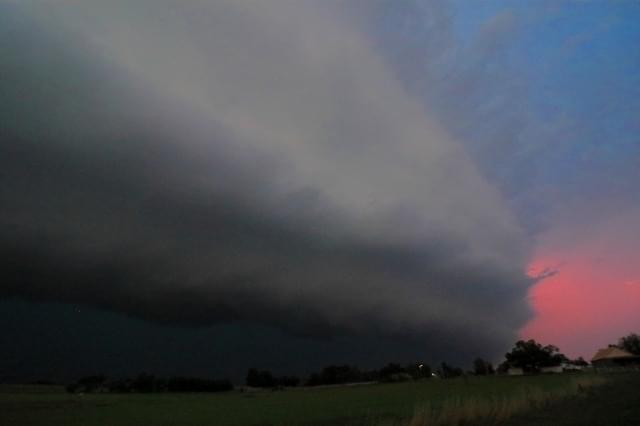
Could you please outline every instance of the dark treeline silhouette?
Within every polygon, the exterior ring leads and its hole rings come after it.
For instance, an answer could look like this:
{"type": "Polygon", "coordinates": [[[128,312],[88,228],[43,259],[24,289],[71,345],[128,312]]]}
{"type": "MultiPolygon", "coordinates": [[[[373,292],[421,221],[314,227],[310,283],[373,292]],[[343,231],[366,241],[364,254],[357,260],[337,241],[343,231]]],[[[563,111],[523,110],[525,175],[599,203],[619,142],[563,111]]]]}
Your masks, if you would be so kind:
{"type": "MultiPolygon", "coordinates": [[[[303,380],[296,376],[275,376],[270,371],[251,368],[247,372],[245,383],[248,387],[273,389],[289,387],[335,385],[364,382],[397,382],[401,381],[425,379],[433,377],[431,366],[424,364],[409,364],[404,366],[396,363],[390,363],[380,369],[364,371],[355,366],[345,365],[332,365],[325,367],[319,372],[311,374],[307,379],[303,380]]],[[[110,380],[104,375],[96,375],[83,377],[74,383],[67,385],[67,391],[73,393],[147,393],[170,392],[217,392],[233,390],[233,385],[228,379],[216,380],[188,377],[173,377],[166,379],[149,374],[143,373],[133,378],[129,378],[110,380]]],[[[436,375],[443,378],[456,377],[463,374],[462,369],[451,367],[443,362],[436,375]]]]}
{"type": "Polygon", "coordinates": [[[432,377],[432,370],[428,365],[418,364],[412,364],[405,366],[398,364],[391,363],[378,370],[364,371],[355,366],[345,365],[332,365],[325,367],[320,371],[312,374],[304,381],[294,376],[275,377],[271,372],[258,370],[254,368],[249,369],[246,378],[246,385],[250,387],[263,388],[294,387],[302,384],[306,386],[315,386],[334,385],[364,382],[388,382],[423,379],[432,377]]]}
{"type": "Polygon", "coordinates": [[[275,377],[270,371],[260,371],[252,367],[248,372],[246,378],[246,385],[250,387],[263,388],[288,387],[294,387],[300,385],[300,378],[293,376],[289,376],[275,377]]]}
{"type": "Polygon", "coordinates": [[[463,376],[465,374],[462,368],[449,366],[446,362],[442,362],[440,368],[437,373],[439,377],[444,378],[451,378],[463,376]]]}
{"type": "Polygon", "coordinates": [[[358,367],[346,365],[331,365],[324,368],[319,372],[311,374],[305,384],[308,386],[331,385],[340,384],[362,382],[373,381],[378,379],[374,372],[367,372],[359,370],[358,367]]]}
{"type": "Polygon", "coordinates": [[[227,379],[218,380],[187,377],[173,377],[166,379],[157,377],[153,375],[143,373],[134,378],[109,380],[103,375],[88,376],[80,379],[75,383],[67,386],[67,391],[73,393],[83,392],[84,393],[102,392],[123,393],[144,393],[167,392],[219,392],[232,390],[234,385],[227,379]]]}
{"type": "Polygon", "coordinates": [[[475,358],[473,365],[473,371],[474,375],[489,375],[496,374],[493,365],[489,362],[481,358],[475,358]]]}
{"type": "MultiPolygon", "coordinates": [[[[296,376],[276,376],[269,371],[250,368],[247,373],[245,383],[247,387],[255,388],[276,389],[286,387],[336,385],[364,382],[394,382],[425,379],[434,377],[445,379],[470,375],[481,376],[507,372],[510,367],[523,369],[527,373],[537,373],[544,367],[568,364],[579,366],[585,366],[589,364],[581,358],[570,360],[553,345],[543,346],[534,340],[520,341],[505,356],[506,360],[495,370],[491,363],[482,358],[477,358],[473,361],[472,370],[468,372],[444,362],[434,371],[429,365],[416,363],[405,365],[390,363],[379,369],[369,370],[360,370],[357,366],[345,365],[330,365],[317,372],[313,373],[304,380],[296,376]]],[[[163,392],[217,392],[233,390],[233,385],[228,379],[217,380],[187,377],[173,377],[166,379],[143,373],[134,378],[109,380],[103,375],[86,376],[66,387],[69,392],[111,392],[122,393],[135,392],[140,393],[163,392]]],[[[634,353],[640,353],[640,337],[635,333],[620,339],[619,345],[634,353]]]]}
{"type": "Polygon", "coordinates": [[[590,364],[586,361],[585,361],[583,357],[579,357],[573,360],[570,360],[570,363],[577,366],[584,367],[588,366],[590,364]]]}

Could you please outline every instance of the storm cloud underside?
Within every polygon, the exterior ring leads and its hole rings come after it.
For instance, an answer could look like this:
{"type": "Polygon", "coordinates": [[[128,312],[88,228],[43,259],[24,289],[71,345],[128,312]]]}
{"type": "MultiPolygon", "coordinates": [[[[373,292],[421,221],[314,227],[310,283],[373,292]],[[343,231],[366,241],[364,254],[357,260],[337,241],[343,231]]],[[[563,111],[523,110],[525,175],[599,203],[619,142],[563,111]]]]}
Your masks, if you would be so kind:
{"type": "Polygon", "coordinates": [[[414,338],[455,336],[461,350],[502,351],[531,314],[525,299],[530,280],[524,274],[528,254],[524,234],[500,194],[485,180],[463,148],[441,128],[434,115],[408,93],[364,29],[339,10],[318,2],[189,2],[69,2],[64,5],[2,6],[0,133],[0,253],[8,266],[2,269],[2,296],[85,304],[165,323],[204,325],[238,320],[274,325],[292,333],[319,336],[349,333],[399,335],[414,338]]]}

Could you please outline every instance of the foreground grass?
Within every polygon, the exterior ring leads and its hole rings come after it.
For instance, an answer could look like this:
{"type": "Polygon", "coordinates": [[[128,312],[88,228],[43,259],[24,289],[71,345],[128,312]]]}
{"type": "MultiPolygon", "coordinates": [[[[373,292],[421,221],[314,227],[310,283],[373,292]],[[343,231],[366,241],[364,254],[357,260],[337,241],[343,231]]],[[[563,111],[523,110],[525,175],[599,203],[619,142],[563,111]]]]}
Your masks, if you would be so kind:
{"type": "MultiPolygon", "coordinates": [[[[463,398],[458,396],[453,396],[439,403],[427,403],[417,407],[412,417],[395,423],[404,426],[442,426],[468,424],[500,424],[517,416],[530,411],[545,409],[551,405],[561,403],[570,397],[577,397],[585,395],[596,387],[604,385],[609,381],[605,377],[593,375],[582,375],[573,377],[565,386],[549,389],[545,389],[528,384],[516,388],[509,396],[487,395],[463,398]]],[[[392,422],[382,422],[388,424],[392,422]]]]}
{"type": "Polygon", "coordinates": [[[608,382],[602,386],[587,390],[584,394],[568,397],[557,403],[548,404],[542,409],[529,410],[513,417],[501,426],[605,426],[635,426],[640,425],[640,373],[626,373],[608,377],[608,382]]]}
{"type": "MultiPolygon", "coordinates": [[[[603,378],[589,375],[553,375],[528,377],[494,377],[423,381],[407,383],[319,389],[299,389],[276,392],[262,392],[253,394],[233,392],[223,394],[87,395],[80,396],[57,393],[0,392],[0,425],[29,426],[81,425],[86,426],[187,426],[346,425],[381,425],[426,426],[452,424],[457,422],[491,424],[496,420],[509,421],[539,407],[551,405],[555,401],[575,397],[583,399],[590,395],[592,385],[603,378]],[[575,380],[591,381],[580,383],[575,380]]],[[[635,389],[640,383],[640,375],[635,375],[635,389]]]]}

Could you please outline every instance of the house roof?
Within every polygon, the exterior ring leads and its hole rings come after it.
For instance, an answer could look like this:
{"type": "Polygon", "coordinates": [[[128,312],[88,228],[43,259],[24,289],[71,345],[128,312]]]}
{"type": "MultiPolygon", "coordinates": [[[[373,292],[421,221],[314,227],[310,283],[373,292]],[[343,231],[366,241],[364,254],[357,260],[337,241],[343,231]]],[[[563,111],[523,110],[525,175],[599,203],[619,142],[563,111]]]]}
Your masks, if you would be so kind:
{"type": "Polygon", "coordinates": [[[614,346],[598,350],[591,360],[592,362],[605,359],[616,359],[623,358],[636,357],[634,355],[624,350],[614,346]]]}

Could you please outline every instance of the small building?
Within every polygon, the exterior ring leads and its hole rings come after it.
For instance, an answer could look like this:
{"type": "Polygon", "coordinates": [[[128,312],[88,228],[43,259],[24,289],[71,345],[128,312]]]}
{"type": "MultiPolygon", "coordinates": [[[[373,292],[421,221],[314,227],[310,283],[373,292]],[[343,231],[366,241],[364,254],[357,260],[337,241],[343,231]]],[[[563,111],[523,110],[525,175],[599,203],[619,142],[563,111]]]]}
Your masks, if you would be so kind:
{"type": "Polygon", "coordinates": [[[577,372],[582,371],[584,370],[586,366],[581,364],[577,364],[569,362],[570,363],[563,363],[561,366],[564,372],[565,371],[574,372],[579,371],[577,372]]]}
{"type": "Polygon", "coordinates": [[[550,373],[554,374],[563,373],[564,370],[562,365],[559,365],[555,366],[551,366],[541,367],[540,369],[540,373],[550,373]]]}
{"type": "Polygon", "coordinates": [[[510,367],[507,371],[507,374],[510,376],[520,376],[524,375],[524,370],[521,368],[510,367]]]}
{"type": "Polygon", "coordinates": [[[615,346],[611,346],[609,347],[598,350],[591,360],[592,365],[596,368],[625,367],[640,365],[640,357],[632,354],[622,349],[615,346]]]}

